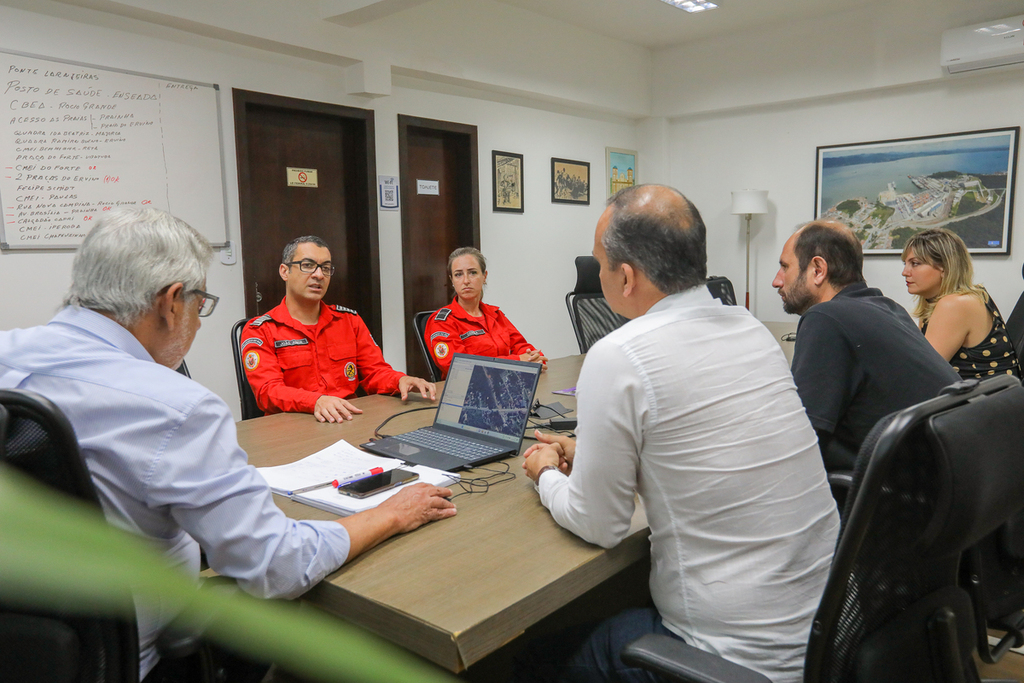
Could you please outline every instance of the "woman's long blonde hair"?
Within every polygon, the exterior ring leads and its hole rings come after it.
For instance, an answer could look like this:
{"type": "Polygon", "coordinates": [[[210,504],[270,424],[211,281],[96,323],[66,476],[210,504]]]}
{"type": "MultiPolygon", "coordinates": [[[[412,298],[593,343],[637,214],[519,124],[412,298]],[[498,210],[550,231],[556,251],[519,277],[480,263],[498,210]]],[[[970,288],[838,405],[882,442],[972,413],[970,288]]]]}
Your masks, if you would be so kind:
{"type": "Polygon", "coordinates": [[[909,252],[924,263],[943,270],[939,295],[930,300],[915,294],[916,304],[914,314],[924,325],[929,321],[935,305],[940,298],[952,294],[967,294],[977,297],[984,305],[989,300],[984,287],[973,283],[973,265],[965,244],[959,236],[948,230],[941,228],[930,228],[922,231],[911,237],[902,252],[902,258],[905,263],[909,252]]]}

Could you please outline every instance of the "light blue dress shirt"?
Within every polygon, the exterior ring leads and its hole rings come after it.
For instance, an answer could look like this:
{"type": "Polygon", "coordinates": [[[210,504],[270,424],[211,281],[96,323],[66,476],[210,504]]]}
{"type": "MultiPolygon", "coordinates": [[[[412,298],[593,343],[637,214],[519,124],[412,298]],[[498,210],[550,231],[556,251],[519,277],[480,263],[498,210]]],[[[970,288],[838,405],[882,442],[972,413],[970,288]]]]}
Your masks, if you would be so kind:
{"type": "MultiPolygon", "coordinates": [[[[65,414],[73,426],[109,522],[147,538],[177,566],[194,576],[198,574],[200,544],[212,568],[223,575],[235,578],[245,591],[261,597],[295,597],[308,589],[346,561],[350,546],[347,531],[337,522],[289,520],[275,504],[269,488],[238,445],[235,426],[227,404],[203,386],[157,363],[129,331],[103,315],[82,308],[65,307],[46,326],[0,332],[0,387],[31,390],[52,400],[65,414]]],[[[140,678],[146,675],[158,659],[153,644],[157,631],[173,613],[173,605],[137,604],[141,647],[140,678]]]]}

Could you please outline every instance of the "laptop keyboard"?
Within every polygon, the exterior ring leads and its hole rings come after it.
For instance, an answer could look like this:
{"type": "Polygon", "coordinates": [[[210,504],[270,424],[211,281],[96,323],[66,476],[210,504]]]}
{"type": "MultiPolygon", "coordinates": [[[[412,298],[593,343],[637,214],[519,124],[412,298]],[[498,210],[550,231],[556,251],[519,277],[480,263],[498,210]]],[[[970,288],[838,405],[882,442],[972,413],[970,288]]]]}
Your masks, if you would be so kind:
{"type": "Polygon", "coordinates": [[[505,452],[507,448],[488,444],[470,441],[434,430],[422,429],[392,437],[403,442],[449,454],[467,461],[471,461],[505,452]]]}

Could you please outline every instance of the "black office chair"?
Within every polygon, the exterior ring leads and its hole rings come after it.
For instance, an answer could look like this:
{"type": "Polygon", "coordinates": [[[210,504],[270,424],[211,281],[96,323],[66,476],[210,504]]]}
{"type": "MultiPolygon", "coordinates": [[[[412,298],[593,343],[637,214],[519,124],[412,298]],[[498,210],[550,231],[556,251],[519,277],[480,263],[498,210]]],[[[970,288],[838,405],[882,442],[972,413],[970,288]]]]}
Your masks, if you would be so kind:
{"type": "MultiPolygon", "coordinates": [[[[48,610],[28,609],[20,605],[0,604],[0,680],[13,683],[138,683],[139,665],[138,627],[134,619],[99,617],[48,610]]],[[[67,495],[80,499],[102,512],[94,484],[82,458],[73,428],[59,408],[42,396],[24,390],[0,390],[0,461],[67,495]]],[[[182,659],[181,670],[196,682],[213,682],[217,676],[209,649],[195,631],[177,630],[172,625],[158,636],[156,648],[162,658],[182,659]]]]}
{"type": "MultiPolygon", "coordinates": [[[[136,623],[132,620],[93,617],[0,604],[0,677],[5,681],[52,683],[136,683],[138,679],[139,656],[136,623]]],[[[85,501],[100,510],[100,504],[88,471],[80,456],[77,440],[69,422],[53,403],[33,393],[19,390],[0,390],[0,461],[16,468],[57,490],[85,501]]]]}
{"type": "Polygon", "coordinates": [[[566,304],[581,353],[586,353],[592,345],[610,332],[628,322],[626,318],[615,313],[611,310],[602,292],[599,276],[599,264],[593,256],[578,256],[575,260],[577,279],[574,289],[565,296],[566,304]]]}
{"type": "Polygon", "coordinates": [[[712,296],[720,300],[726,305],[738,305],[734,289],[730,280],[723,276],[708,276],[706,285],[712,296]]]}
{"type": "MultiPolygon", "coordinates": [[[[1024,463],[1017,449],[1024,439],[1024,388],[1015,378],[1006,376],[979,383],[974,380],[951,385],[949,393],[884,418],[872,431],[860,452],[838,546],[810,635],[805,664],[804,683],[962,683],[979,680],[972,656],[975,638],[970,597],[956,582],[961,553],[991,532],[1024,506],[1024,463]]],[[[669,681],[767,683],[768,678],[668,637],[648,635],[625,648],[623,660],[661,672],[669,681]]]]}
{"type": "Polygon", "coordinates": [[[1024,646],[1024,563],[1024,512],[1019,512],[1004,525],[964,553],[961,568],[961,585],[969,592],[974,608],[974,621],[979,657],[987,663],[996,663],[1012,648],[1024,646]],[[995,645],[989,644],[989,632],[999,632],[999,639],[995,645]]]}
{"type": "Polygon", "coordinates": [[[237,386],[239,394],[242,420],[247,420],[265,415],[258,406],[253,392],[247,378],[241,354],[241,336],[245,325],[248,319],[243,318],[234,324],[231,331],[231,339],[237,386]]]}
{"type": "Polygon", "coordinates": [[[440,382],[443,378],[441,368],[436,364],[428,347],[425,338],[426,327],[428,319],[437,311],[423,311],[415,314],[412,321],[414,332],[418,347],[427,363],[432,382],[440,382]]]}

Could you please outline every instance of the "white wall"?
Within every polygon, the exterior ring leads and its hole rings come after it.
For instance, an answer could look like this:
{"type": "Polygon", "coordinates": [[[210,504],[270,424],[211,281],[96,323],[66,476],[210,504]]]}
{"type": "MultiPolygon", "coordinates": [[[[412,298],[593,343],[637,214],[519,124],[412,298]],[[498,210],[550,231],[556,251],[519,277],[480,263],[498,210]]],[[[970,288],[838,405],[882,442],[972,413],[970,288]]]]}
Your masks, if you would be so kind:
{"type": "MultiPolygon", "coordinates": [[[[1024,124],[1024,68],[953,77],[944,76],[938,60],[943,30],[1011,16],[1021,11],[1018,0],[996,0],[968,8],[957,0],[903,0],[895,2],[865,3],[840,14],[781,23],[655,52],[653,59],[652,119],[639,127],[640,148],[658,148],[663,138],[659,121],[668,126],[667,160],[658,179],[677,186],[695,202],[708,225],[709,272],[729,276],[742,299],[745,257],[742,217],[729,214],[732,189],[769,189],[769,213],[752,221],[751,305],[755,314],[763,320],[787,320],[772,284],[782,246],[797,225],[814,217],[816,146],[1016,126],[1024,124]]],[[[1020,277],[1024,254],[1018,236],[1011,255],[975,257],[976,278],[987,285],[1006,315],[1010,313],[1024,285],[1020,277]]],[[[864,271],[868,282],[908,308],[912,307],[903,282],[899,257],[867,257],[864,271]]],[[[1021,202],[1016,203],[1014,221],[1017,231],[1023,230],[1021,202]]]]}
{"type": "Polygon", "coordinates": [[[944,82],[940,61],[941,34],[944,30],[1021,14],[1021,0],[987,0],[983,3],[966,4],[960,0],[863,0],[844,12],[761,26],[755,30],[736,32],[659,51],[653,56],[652,115],[671,118],[804,101],[859,92],[874,92],[928,82],[944,82]]]}
{"type": "MultiPolygon", "coordinates": [[[[605,169],[604,146],[635,148],[634,125],[630,122],[569,115],[451,95],[396,88],[392,96],[375,101],[378,174],[398,175],[397,114],[408,114],[478,126],[481,249],[487,259],[489,276],[485,300],[500,307],[525,336],[552,358],[579,352],[563,299],[575,284],[574,256],[591,253],[594,228],[603,209],[605,196],[599,183],[605,169]],[[524,154],[524,214],[492,212],[491,150],[509,151],[524,154]],[[590,206],[555,204],[550,202],[550,160],[551,156],[591,162],[592,186],[590,206]]],[[[396,368],[404,366],[404,314],[401,286],[401,216],[395,212],[379,212],[384,346],[385,356],[396,368]]]]}
{"type": "MultiPolygon", "coordinates": [[[[768,189],[770,214],[753,218],[751,286],[753,312],[763,320],[787,320],[778,296],[771,286],[783,244],[797,225],[814,217],[816,146],[1024,125],[1024,91],[1021,70],[968,78],[952,78],[930,83],[712,115],[680,118],[671,122],[671,181],[690,197],[700,209],[708,226],[709,271],[730,276],[739,293],[744,284],[744,247],[741,216],[730,215],[731,189],[768,189]]],[[[1018,234],[1011,242],[1011,256],[975,256],[976,279],[987,285],[999,307],[1008,315],[1024,287],[1022,280],[1024,214],[1019,199],[1014,210],[1014,226],[1018,234]]],[[[898,256],[866,257],[864,273],[869,283],[906,307],[913,308],[900,274],[902,266],[898,256]]]]}
{"type": "MultiPolygon", "coordinates": [[[[562,298],[573,284],[572,256],[590,252],[593,228],[601,211],[603,194],[595,188],[589,208],[550,204],[549,159],[554,156],[590,161],[595,182],[604,174],[604,146],[635,148],[633,123],[610,115],[580,113],[562,104],[531,107],[513,103],[524,99],[448,86],[446,93],[417,89],[416,79],[403,78],[390,97],[371,99],[346,95],[344,67],[289,57],[136,21],[46,2],[34,2],[45,14],[0,5],[0,48],[221,85],[230,236],[239,236],[238,202],[231,97],[232,87],[376,110],[377,173],[398,175],[397,113],[478,125],[482,249],[491,261],[487,300],[502,307],[528,338],[554,357],[577,351],[562,298]],[[524,153],[526,214],[498,214],[491,212],[490,151],[494,149],[524,153]],[[58,13],[78,21],[51,16],[58,13]],[[554,292],[542,298],[535,292],[554,292]]],[[[0,252],[0,327],[7,329],[45,323],[57,309],[70,279],[71,252],[0,252]]],[[[204,323],[187,358],[193,377],[221,396],[238,414],[238,401],[228,338],[231,324],[244,315],[241,265],[223,266],[216,258],[210,269],[207,290],[222,297],[217,312],[204,323]]],[[[385,357],[399,369],[404,367],[404,309],[402,304],[400,215],[395,212],[379,212],[385,357]]],[[[424,83],[422,87],[447,88],[424,83]]]]}

